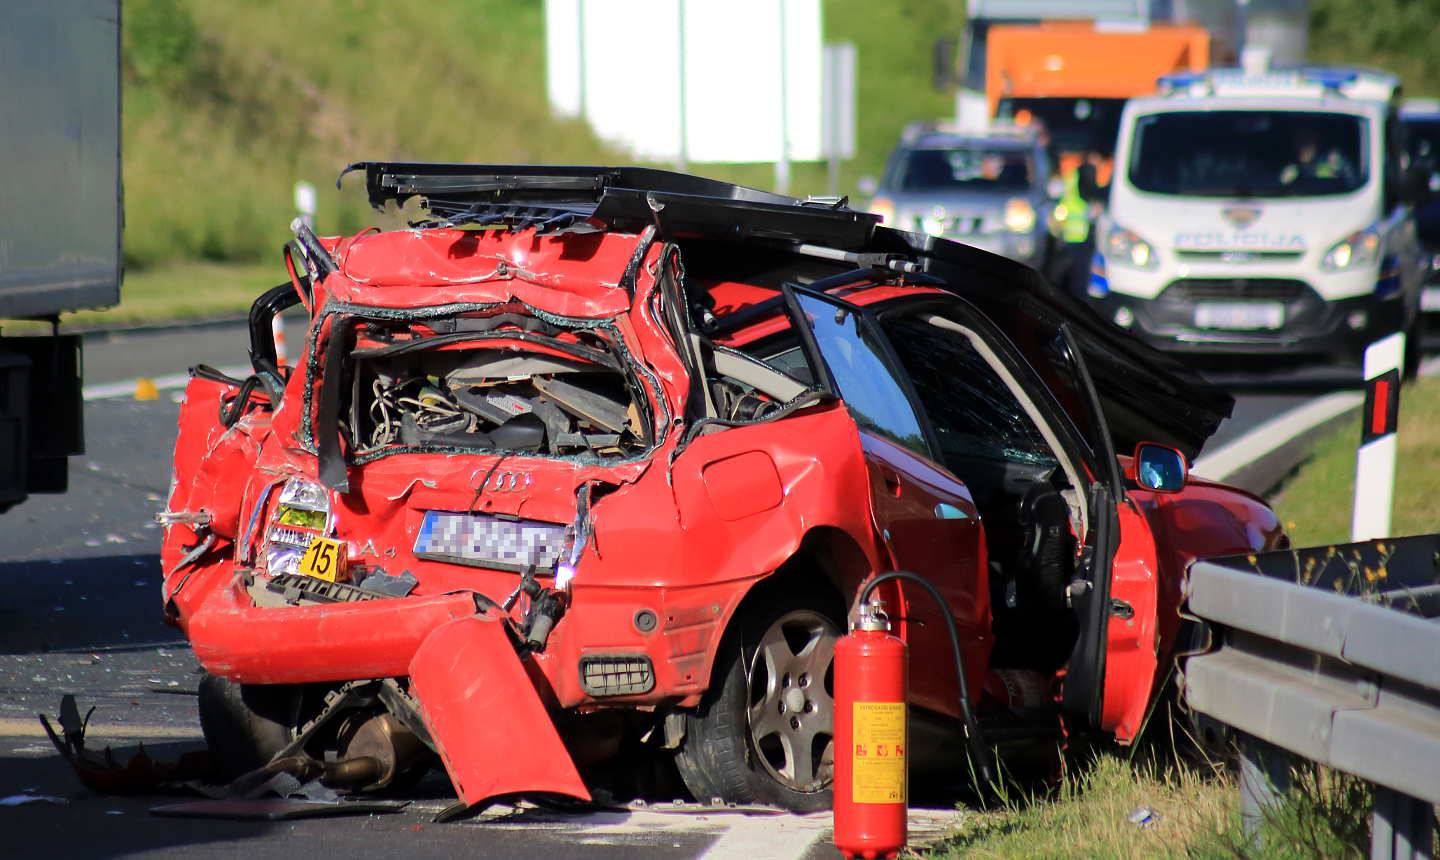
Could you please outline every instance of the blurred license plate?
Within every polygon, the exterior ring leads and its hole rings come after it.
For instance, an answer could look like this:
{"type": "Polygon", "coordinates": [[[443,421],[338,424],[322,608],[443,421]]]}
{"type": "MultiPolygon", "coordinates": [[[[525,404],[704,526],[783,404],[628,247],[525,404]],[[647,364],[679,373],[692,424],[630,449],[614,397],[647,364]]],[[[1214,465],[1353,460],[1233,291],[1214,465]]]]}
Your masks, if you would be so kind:
{"type": "Polygon", "coordinates": [[[1195,307],[1195,325],[1200,328],[1242,330],[1277,329],[1283,326],[1285,313],[1284,305],[1279,303],[1231,302],[1227,303],[1201,303],[1195,307]]]}

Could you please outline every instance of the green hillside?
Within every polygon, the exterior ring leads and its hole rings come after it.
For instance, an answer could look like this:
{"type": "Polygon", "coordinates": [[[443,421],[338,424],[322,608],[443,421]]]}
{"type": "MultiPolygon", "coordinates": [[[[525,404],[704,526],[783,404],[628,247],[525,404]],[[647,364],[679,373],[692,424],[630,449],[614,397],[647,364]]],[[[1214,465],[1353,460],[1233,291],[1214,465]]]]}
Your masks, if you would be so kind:
{"type": "MultiPolygon", "coordinates": [[[[541,0],[430,0],[420,3],[373,0],[315,0],[302,4],[255,0],[241,4],[198,0],[126,0],[124,16],[126,257],[132,272],[177,260],[236,261],[273,260],[287,234],[293,182],[304,177],[321,187],[319,231],[357,231],[375,218],[356,192],[336,193],[331,182],[342,165],[362,158],[518,162],[626,162],[626,154],[603,145],[580,122],[552,119],[546,105],[541,0]]],[[[826,39],[857,42],[863,79],[860,97],[862,159],[847,167],[846,180],[876,169],[906,120],[946,114],[951,102],[930,88],[930,50],[936,34],[959,31],[964,2],[832,0],[824,5],[826,39]]],[[[769,166],[699,166],[701,173],[769,185],[769,166]]],[[[824,174],[819,165],[797,165],[795,192],[822,191],[824,174]]]]}
{"type": "MultiPolygon", "coordinates": [[[[288,237],[293,182],[306,178],[321,190],[319,228],[322,233],[353,232],[376,220],[354,185],[337,193],[332,182],[341,166],[360,159],[625,163],[628,155],[599,141],[580,121],[553,119],[546,106],[542,0],[314,0],[301,4],[264,0],[126,0],[124,7],[124,123],[127,278],[121,310],[76,317],[81,324],[162,316],[180,284],[195,283],[176,310],[183,316],[241,310],[259,278],[270,280],[281,243],[288,237]]],[[[962,31],[965,0],[823,0],[824,39],[857,43],[859,60],[859,156],[842,168],[842,191],[852,191],[859,176],[877,173],[906,122],[950,115],[953,98],[930,85],[933,40],[962,31]]],[[[1374,65],[1401,72],[1412,94],[1440,94],[1440,0],[1312,0],[1311,54],[1316,60],[1374,65]]],[[[695,165],[692,170],[766,188],[773,182],[771,165],[695,165]]],[[[823,164],[796,164],[792,193],[822,193],[826,188],[823,164]]]]}
{"type": "Polygon", "coordinates": [[[1440,97],[1440,0],[1311,0],[1310,58],[1318,62],[1371,66],[1398,74],[1403,80],[1406,94],[1440,97]]]}

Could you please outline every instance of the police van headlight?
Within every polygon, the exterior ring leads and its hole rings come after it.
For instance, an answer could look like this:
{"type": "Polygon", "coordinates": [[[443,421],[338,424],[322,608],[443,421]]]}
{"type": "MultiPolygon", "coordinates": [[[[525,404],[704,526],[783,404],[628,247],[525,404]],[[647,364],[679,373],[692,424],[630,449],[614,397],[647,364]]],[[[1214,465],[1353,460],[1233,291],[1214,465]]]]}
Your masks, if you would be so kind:
{"type": "Polygon", "coordinates": [[[876,196],[869,204],[869,213],[880,216],[880,223],[886,226],[896,226],[896,208],[894,202],[888,198],[876,196]]]}
{"type": "Polygon", "coordinates": [[[1028,233],[1034,228],[1036,221],[1036,213],[1032,205],[1026,200],[1022,198],[1012,198],[1006,202],[1003,213],[1003,223],[1007,230],[1014,233],[1028,233]]]}
{"type": "Polygon", "coordinates": [[[1134,232],[1120,227],[1114,227],[1108,233],[1105,240],[1105,258],[1111,262],[1120,262],[1135,268],[1144,269],[1153,269],[1159,265],[1151,245],[1134,232]]]}
{"type": "Polygon", "coordinates": [[[1353,233],[1339,241],[1326,252],[1321,262],[1321,268],[1327,271],[1344,271],[1376,263],[1379,258],[1381,239],[1377,230],[1371,227],[1353,233]]]}

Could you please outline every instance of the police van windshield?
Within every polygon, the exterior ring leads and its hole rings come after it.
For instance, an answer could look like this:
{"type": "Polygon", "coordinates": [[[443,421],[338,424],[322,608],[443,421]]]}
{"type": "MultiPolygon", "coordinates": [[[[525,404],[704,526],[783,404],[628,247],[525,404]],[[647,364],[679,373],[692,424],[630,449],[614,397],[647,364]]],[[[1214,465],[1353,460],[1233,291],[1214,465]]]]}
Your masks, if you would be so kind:
{"type": "Polygon", "coordinates": [[[1162,112],[1138,118],[1129,169],[1129,181],[1138,190],[1167,195],[1240,197],[1307,197],[1350,193],[1364,186],[1368,178],[1364,118],[1345,114],[1261,110],[1162,112]]]}
{"type": "Polygon", "coordinates": [[[897,163],[894,187],[905,192],[960,191],[1017,191],[1031,187],[1032,166],[1029,154],[1017,149],[967,147],[961,148],[911,150],[897,163]]]}

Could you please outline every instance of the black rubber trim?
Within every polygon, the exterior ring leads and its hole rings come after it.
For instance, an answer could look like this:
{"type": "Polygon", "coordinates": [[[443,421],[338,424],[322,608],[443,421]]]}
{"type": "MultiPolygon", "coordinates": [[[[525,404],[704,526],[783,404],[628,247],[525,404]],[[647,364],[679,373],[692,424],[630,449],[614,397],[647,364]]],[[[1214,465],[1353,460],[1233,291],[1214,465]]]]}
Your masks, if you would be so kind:
{"type": "Polygon", "coordinates": [[[326,365],[332,372],[326,374],[322,382],[316,420],[318,467],[320,482],[342,494],[349,493],[348,472],[340,446],[339,417],[344,374],[338,371],[345,367],[344,359],[353,333],[353,318],[339,318],[333,323],[326,346],[326,365]]]}

